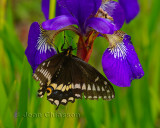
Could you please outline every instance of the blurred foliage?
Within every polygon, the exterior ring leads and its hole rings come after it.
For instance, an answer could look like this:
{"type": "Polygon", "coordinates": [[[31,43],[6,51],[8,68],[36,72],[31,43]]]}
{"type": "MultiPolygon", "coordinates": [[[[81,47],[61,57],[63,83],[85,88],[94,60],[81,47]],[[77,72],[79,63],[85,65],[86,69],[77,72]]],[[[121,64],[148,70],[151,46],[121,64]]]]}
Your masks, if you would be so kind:
{"type": "MultiPolygon", "coordinates": [[[[80,128],[84,127],[111,128],[160,128],[160,55],[159,51],[160,47],[160,4],[159,0],[139,0],[141,10],[138,16],[129,24],[125,24],[122,29],[128,34],[131,35],[133,44],[134,45],[146,75],[141,80],[134,80],[131,87],[121,88],[113,85],[116,93],[116,98],[109,102],[99,99],[98,101],[84,100],[76,100],[75,104],[69,103],[66,107],[60,106],[59,110],[55,111],[55,106],[50,104],[45,97],[41,99],[36,96],[39,85],[33,80],[31,67],[30,67],[24,54],[24,51],[27,45],[27,38],[30,24],[35,21],[41,22],[45,20],[41,10],[41,0],[0,0],[0,56],[1,60],[0,67],[0,128],[13,128],[18,127],[22,128],[29,127],[27,128],[62,127],[76,127],[80,128]]],[[[101,61],[102,55],[108,44],[105,39],[98,37],[94,44],[94,49],[89,63],[98,69],[102,73],[104,74],[102,70],[101,61]]],[[[56,42],[58,42],[57,46],[61,47],[59,42],[63,42],[63,33],[58,35],[56,42]]],[[[73,38],[73,45],[76,46],[76,38],[73,38]]],[[[50,6],[54,11],[54,5],[50,6]]],[[[69,34],[73,36],[73,33],[68,32],[69,34]]],[[[70,43],[72,39],[68,37],[70,43]]],[[[49,17],[53,17],[54,13],[49,17]]]]}

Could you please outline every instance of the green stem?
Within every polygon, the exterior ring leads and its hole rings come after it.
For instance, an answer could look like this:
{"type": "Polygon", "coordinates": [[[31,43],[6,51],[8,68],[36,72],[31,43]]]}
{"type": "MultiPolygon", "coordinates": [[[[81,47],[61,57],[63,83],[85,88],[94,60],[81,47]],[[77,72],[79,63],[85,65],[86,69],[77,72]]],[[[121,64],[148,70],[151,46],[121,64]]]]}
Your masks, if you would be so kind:
{"type": "Polygon", "coordinates": [[[55,17],[56,4],[56,0],[50,0],[50,4],[49,15],[49,19],[51,19],[55,17]]]}

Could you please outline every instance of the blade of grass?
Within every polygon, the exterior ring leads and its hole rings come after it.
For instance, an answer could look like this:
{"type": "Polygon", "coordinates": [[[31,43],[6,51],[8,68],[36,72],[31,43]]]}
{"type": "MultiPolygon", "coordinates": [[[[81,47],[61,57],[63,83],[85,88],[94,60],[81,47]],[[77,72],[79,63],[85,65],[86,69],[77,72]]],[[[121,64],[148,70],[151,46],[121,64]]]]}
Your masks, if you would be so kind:
{"type": "Polygon", "coordinates": [[[24,118],[24,114],[27,112],[28,98],[28,87],[29,81],[28,83],[30,76],[30,71],[29,73],[30,69],[29,71],[30,68],[26,57],[24,57],[23,68],[21,80],[20,92],[19,97],[19,101],[18,110],[17,112],[19,116],[18,115],[17,127],[22,128],[27,128],[27,118],[24,118]]]}

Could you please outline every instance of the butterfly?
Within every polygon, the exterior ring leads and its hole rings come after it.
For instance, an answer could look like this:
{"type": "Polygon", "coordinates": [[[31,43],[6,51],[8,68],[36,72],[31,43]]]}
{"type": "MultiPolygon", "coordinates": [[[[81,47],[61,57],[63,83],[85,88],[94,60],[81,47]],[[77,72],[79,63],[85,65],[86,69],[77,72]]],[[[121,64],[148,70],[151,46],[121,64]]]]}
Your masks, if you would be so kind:
{"type": "Polygon", "coordinates": [[[75,99],[82,99],[83,95],[85,99],[89,99],[94,100],[99,98],[103,98],[103,100],[110,100],[114,98],[115,96],[114,90],[110,82],[100,73],[93,67],[81,59],[76,56],[72,55],[73,48],[70,45],[67,49],[63,49],[63,52],[57,54],[46,60],[39,65],[35,71],[33,75],[33,77],[36,81],[40,81],[40,88],[38,91],[38,95],[39,97],[43,97],[46,92],[47,94],[47,98],[51,103],[56,105],[58,110],[58,108],[60,104],[65,105],[69,102],[75,103],[75,99]]]}

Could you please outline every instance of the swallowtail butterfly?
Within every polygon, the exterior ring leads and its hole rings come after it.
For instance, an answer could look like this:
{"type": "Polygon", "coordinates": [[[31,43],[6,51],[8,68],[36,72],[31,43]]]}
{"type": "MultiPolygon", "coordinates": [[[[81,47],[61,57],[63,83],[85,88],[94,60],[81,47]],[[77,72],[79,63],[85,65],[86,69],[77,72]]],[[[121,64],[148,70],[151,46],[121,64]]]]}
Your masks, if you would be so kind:
{"type": "Polygon", "coordinates": [[[61,53],[57,54],[41,63],[35,71],[34,75],[33,73],[33,78],[38,81],[40,81],[40,88],[38,91],[38,96],[42,98],[44,94],[47,93],[47,98],[51,103],[56,105],[58,109],[60,104],[65,105],[70,101],[70,102],[74,103],[76,98],[77,99],[82,98],[84,93],[85,100],[86,99],[90,99],[95,100],[93,99],[103,98],[103,100],[110,100],[114,98],[115,96],[114,90],[110,82],[93,67],[81,59],[76,56],[72,55],[72,51],[73,49],[71,45],[69,48],[64,50],[61,53]]]}

